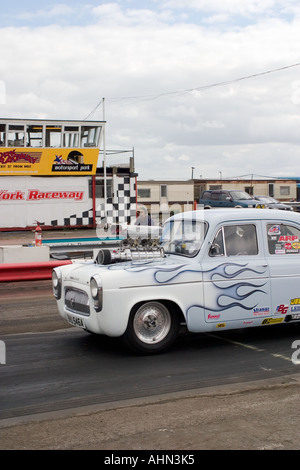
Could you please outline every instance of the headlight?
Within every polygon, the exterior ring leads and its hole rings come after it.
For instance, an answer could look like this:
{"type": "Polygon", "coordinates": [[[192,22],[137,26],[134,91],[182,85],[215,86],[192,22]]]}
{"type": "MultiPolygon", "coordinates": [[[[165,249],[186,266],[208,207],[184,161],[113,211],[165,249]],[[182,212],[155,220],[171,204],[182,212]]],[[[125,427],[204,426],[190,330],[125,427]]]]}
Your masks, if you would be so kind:
{"type": "Polygon", "coordinates": [[[91,294],[94,299],[97,298],[98,294],[98,286],[97,281],[93,278],[91,278],[90,284],[91,294]]]}
{"type": "Polygon", "coordinates": [[[52,280],[53,290],[53,294],[57,300],[61,298],[61,292],[62,280],[62,276],[61,272],[59,268],[55,268],[52,272],[52,280]]]}
{"type": "Polygon", "coordinates": [[[90,289],[91,295],[93,299],[93,303],[94,309],[98,312],[102,310],[102,293],[103,291],[102,286],[102,282],[100,276],[96,274],[96,275],[92,276],[90,280],[90,289]]]}

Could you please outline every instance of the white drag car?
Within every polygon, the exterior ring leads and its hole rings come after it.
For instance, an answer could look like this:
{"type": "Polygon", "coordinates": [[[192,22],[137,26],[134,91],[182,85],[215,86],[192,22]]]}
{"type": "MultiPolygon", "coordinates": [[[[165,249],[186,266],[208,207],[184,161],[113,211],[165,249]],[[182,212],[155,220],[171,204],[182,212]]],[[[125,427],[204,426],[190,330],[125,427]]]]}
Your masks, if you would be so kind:
{"type": "Polygon", "coordinates": [[[193,211],[175,215],[165,222],[160,242],[149,240],[126,240],[118,248],[102,250],[96,253],[95,260],[82,264],[78,263],[55,268],[53,272],[53,288],[60,314],[68,323],[96,334],[124,338],[127,344],[137,352],[149,354],[167,350],[176,339],[180,324],[185,324],[189,332],[203,332],[270,325],[300,320],[300,214],[278,210],[252,209],[216,209],[212,211],[193,211]]]}

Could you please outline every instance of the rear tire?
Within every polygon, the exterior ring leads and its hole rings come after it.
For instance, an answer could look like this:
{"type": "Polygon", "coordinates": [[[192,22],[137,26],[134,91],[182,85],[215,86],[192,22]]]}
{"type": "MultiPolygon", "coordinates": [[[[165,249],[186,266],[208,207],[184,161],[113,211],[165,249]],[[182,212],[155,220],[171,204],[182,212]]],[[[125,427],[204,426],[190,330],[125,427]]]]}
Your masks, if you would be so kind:
{"type": "Polygon", "coordinates": [[[155,354],[163,352],[171,346],[176,339],[178,335],[180,323],[178,313],[175,311],[171,313],[167,306],[161,302],[157,301],[150,301],[135,307],[131,312],[128,323],[127,329],[124,335],[124,340],[129,347],[136,352],[144,354],[155,354]]]}

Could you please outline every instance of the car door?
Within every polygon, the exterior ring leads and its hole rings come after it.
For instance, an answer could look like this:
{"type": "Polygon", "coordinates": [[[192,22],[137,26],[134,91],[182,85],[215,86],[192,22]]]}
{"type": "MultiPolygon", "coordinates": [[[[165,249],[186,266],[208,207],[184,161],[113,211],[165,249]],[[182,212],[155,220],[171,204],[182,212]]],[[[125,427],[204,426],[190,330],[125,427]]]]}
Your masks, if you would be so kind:
{"type": "Polygon", "coordinates": [[[260,221],[248,223],[243,222],[237,223],[225,224],[219,227],[212,240],[211,248],[204,256],[202,264],[204,285],[204,313],[206,323],[219,328],[237,328],[247,326],[254,326],[261,323],[261,319],[267,317],[270,313],[270,288],[269,269],[264,255],[261,227],[260,221]]]}
{"type": "Polygon", "coordinates": [[[278,222],[271,223],[267,222],[264,227],[267,244],[266,253],[270,272],[272,301],[271,305],[272,321],[274,323],[283,322],[286,316],[288,320],[296,320],[300,319],[300,228],[297,224],[289,222],[278,224],[278,222]]]}
{"type": "Polygon", "coordinates": [[[213,191],[212,193],[211,191],[210,201],[209,203],[211,207],[220,207],[220,192],[218,191],[213,191]]]}
{"type": "Polygon", "coordinates": [[[234,205],[232,199],[232,198],[229,192],[225,191],[221,191],[220,196],[220,207],[234,207],[234,205]]]}

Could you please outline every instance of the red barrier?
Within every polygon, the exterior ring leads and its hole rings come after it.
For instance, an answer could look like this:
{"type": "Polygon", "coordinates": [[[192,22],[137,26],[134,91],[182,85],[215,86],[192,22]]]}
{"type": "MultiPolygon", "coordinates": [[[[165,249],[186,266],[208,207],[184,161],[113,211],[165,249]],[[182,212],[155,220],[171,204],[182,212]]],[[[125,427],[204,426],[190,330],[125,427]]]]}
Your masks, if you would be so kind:
{"type": "Polygon", "coordinates": [[[52,275],[52,269],[55,267],[64,265],[68,264],[72,264],[72,260],[66,260],[64,261],[52,261],[44,262],[22,263],[14,263],[0,264],[0,282],[20,281],[35,280],[51,279],[52,275]]]}

